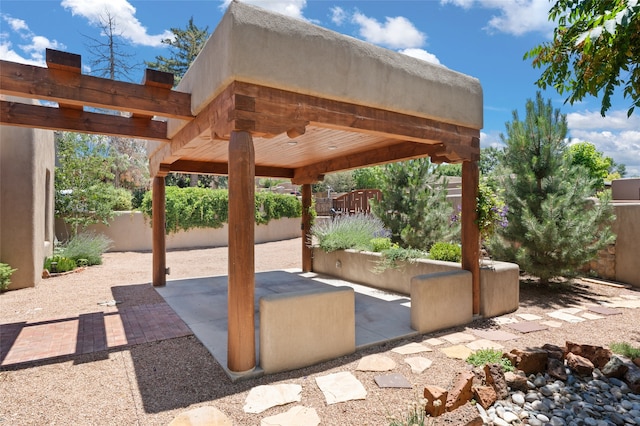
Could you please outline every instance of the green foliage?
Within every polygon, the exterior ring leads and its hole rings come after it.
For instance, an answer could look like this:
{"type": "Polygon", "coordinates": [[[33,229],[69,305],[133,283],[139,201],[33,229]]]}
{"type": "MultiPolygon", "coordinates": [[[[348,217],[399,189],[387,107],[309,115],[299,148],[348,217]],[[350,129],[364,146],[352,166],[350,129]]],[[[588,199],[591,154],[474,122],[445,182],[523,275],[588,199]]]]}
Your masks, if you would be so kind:
{"type": "Polygon", "coordinates": [[[395,244],[390,248],[382,251],[380,260],[376,264],[372,272],[380,273],[388,269],[398,269],[406,263],[414,263],[417,259],[429,257],[427,253],[419,249],[405,248],[400,247],[395,244]]]}
{"type": "Polygon", "coordinates": [[[609,157],[605,157],[602,153],[597,150],[594,144],[587,142],[581,142],[570,146],[566,154],[572,165],[581,166],[585,168],[590,178],[595,181],[594,188],[594,192],[604,189],[604,180],[609,176],[609,171],[613,165],[613,159],[609,157]]]}
{"type": "Polygon", "coordinates": [[[505,228],[508,224],[507,213],[508,215],[508,208],[502,199],[492,187],[482,181],[479,185],[476,210],[477,217],[476,222],[478,226],[482,240],[488,240],[495,232],[499,228],[505,228]]]}
{"type": "Polygon", "coordinates": [[[446,176],[461,177],[462,175],[462,164],[441,164],[438,168],[439,172],[442,176],[446,176]]]}
{"type": "Polygon", "coordinates": [[[206,42],[209,36],[208,27],[201,29],[196,26],[193,22],[193,17],[191,17],[185,29],[175,28],[169,29],[173,33],[174,37],[161,40],[162,44],[168,45],[170,49],[170,57],[156,56],[156,62],[149,62],[145,61],[147,67],[174,74],[174,84],[177,85],[206,42]]]}
{"type": "Polygon", "coordinates": [[[318,244],[321,249],[327,252],[346,249],[367,250],[370,248],[370,242],[374,238],[386,235],[386,231],[381,221],[373,216],[357,214],[358,215],[337,217],[333,220],[320,222],[313,225],[311,229],[312,236],[316,238],[318,244]]]}
{"type": "Polygon", "coordinates": [[[482,175],[487,175],[497,170],[500,166],[503,161],[504,157],[504,150],[493,147],[489,147],[485,148],[482,148],[480,154],[479,168],[482,175]]]}
{"type": "Polygon", "coordinates": [[[355,170],[352,172],[353,178],[355,182],[355,189],[379,189],[381,185],[382,176],[384,172],[383,167],[379,166],[374,166],[372,167],[368,167],[355,170]]]}
{"type": "Polygon", "coordinates": [[[573,167],[565,158],[566,118],[557,110],[553,111],[550,100],[546,104],[538,93],[536,101],[528,100],[526,107],[527,112],[525,121],[519,121],[517,110],[513,115],[513,122],[507,124],[508,137],[502,136],[506,144],[505,161],[509,171],[505,186],[505,201],[509,207],[508,218],[509,226],[498,230],[499,237],[490,241],[489,248],[495,258],[518,263],[523,270],[539,277],[542,283],[548,283],[551,278],[560,276],[571,277],[584,264],[595,257],[597,252],[613,240],[610,228],[613,218],[612,209],[607,199],[594,203],[588,199],[593,183],[582,167],[573,167]]]}
{"type": "Polygon", "coordinates": [[[438,241],[454,241],[459,234],[459,224],[452,224],[450,220],[453,210],[452,206],[447,200],[446,180],[440,179],[436,167],[431,164],[428,159],[417,159],[399,163],[385,165],[381,188],[382,199],[379,203],[371,199],[372,212],[381,219],[385,227],[390,230],[392,241],[401,245],[422,250],[428,250],[432,244],[438,241]]]}
{"type": "Polygon", "coordinates": [[[103,234],[97,234],[89,232],[85,232],[73,236],[66,244],[61,247],[60,254],[64,257],[72,259],[78,264],[89,266],[102,264],[102,254],[108,250],[111,245],[112,241],[103,234]]]}
{"type": "Polygon", "coordinates": [[[480,349],[467,358],[466,362],[476,367],[480,367],[489,364],[499,364],[503,367],[504,371],[514,371],[514,367],[508,359],[502,357],[502,351],[495,349],[480,349]]]}
{"type": "Polygon", "coordinates": [[[115,211],[128,211],[132,210],[132,193],[128,190],[124,188],[113,188],[113,193],[114,191],[113,198],[114,202],[112,208],[115,211]]]}
{"type": "Polygon", "coordinates": [[[10,265],[4,263],[0,263],[0,292],[6,291],[11,283],[10,279],[12,275],[17,269],[11,268],[10,265]]]}
{"type": "Polygon", "coordinates": [[[44,265],[44,269],[45,269],[52,273],[60,273],[74,270],[77,266],[75,260],[59,255],[55,255],[46,259],[44,265]]]}
{"type": "Polygon", "coordinates": [[[611,105],[611,97],[618,86],[622,86],[624,97],[631,99],[631,105],[628,110],[629,117],[640,104],[640,3],[628,1],[594,0],[589,1],[577,0],[557,0],[549,12],[549,20],[557,23],[552,42],[543,43],[529,51],[524,57],[533,59],[533,67],[545,68],[537,84],[541,88],[553,87],[561,94],[568,92],[567,101],[571,104],[578,102],[588,95],[596,97],[602,94],[601,111],[603,117],[611,105]]]}
{"type": "MultiPolygon", "coordinates": [[[[228,222],[228,191],[223,189],[214,190],[205,188],[194,187],[182,188],[172,186],[166,188],[165,196],[166,200],[166,234],[198,228],[219,228],[228,222]]],[[[275,194],[268,192],[256,193],[256,202],[255,219],[257,224],[267,224],[270,220],[286,217],[300,217],[302,213],[301,202],[294,196],[283,194],[275,194]]],[[[152,219],[152,194],[150,190],[144,197],[140,208],[146,216],[152,219]]]]}
{"type": "Polygon", "coordinates": [[[55,204],[56,216],[62,218],[72,226],[72,233],[76,234],[82,229],[92,224],[101,222],[106,224],[113,216],[113,209],[115,194],[114,187],[106,182],[113,178],[111,171],[109,149],[106,137],[64,132],[57,134],[56,142],[56,150],[59,167],[55,170],[55,187],[56,191],[55,204]]]}
{"type": "Polygon", "coordinates": [[[448,243],[444,242],[437,242],[433,244],[429,251],[429,258],[435,260],[454,262],[460,263],[462,255],[461,248],[459,244],[448,243]]]}
{"type": "Polygon", "coordinates": [[[373,252],[382,252],[383,250],[387,250],[391,248],[392,246],[391,239],[387,237],[375,237],[377,238],[372,238],[369,243],[370,249],[373,252]]]}
{"type": "Polygon", "coordinates": [[[357,189],[353,171],[346,171],[342,172],[331,173],[326,175],[323,181],[313,185],[313,192],[323,192],[328,191],[329,187],[331,192],[338,193],[349,192],[357,189]]]}
{"type": "Polygon", "coordinates": [[[632,359],[640,358],[640,347],[634,347],[630,344],[626,342],[618,342],[609,344],[609,346],[613,353],[619,354],[632,359]]]}
{"type": "Polygon", "coordinates": [[[302,205],[297,197],[285,194],[276,194],[268,192],[259,192],[255,194],[256,214],[255,222],[258,224],[266,224],[271,220],[279,219],[285,217],[301,217],[302,213],[302,205]]]}

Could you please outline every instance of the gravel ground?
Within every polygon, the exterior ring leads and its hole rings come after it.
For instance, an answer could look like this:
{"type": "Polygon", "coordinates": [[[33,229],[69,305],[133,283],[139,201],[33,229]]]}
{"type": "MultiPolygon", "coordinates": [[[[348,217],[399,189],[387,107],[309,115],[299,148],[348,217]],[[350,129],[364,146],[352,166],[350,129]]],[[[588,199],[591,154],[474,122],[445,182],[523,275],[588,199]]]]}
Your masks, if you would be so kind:
{"type": "MultiPolygon", "coordinates": [[[[221,368],[195,337],[191,336],[96,353],[44,361],[0,370],[0,425],[166,425],[177,415],[187,409],[212,404],[230,417],[236,425],[260,425],[260,419],[287,411],[291,406],[275,407],[257,415],[244,413],[242,408],[250,388],[261,384],[296,383],[302,386],[302,405],[315,408],[324,425],[389,425],[388,416],[406,412],[406,407],[419,396],[427,383],[449,388],[456,372],[467,367],[463,361],[446,358],[438,349],[424,355],[434,362],[422,375],[414,375],[401,356],[389,350],[407,341],[373,347],[363,351],[312,367],[235,383],[230,382],[221,368]],[[364,385],[368,393],[367,400],[328,405],[315,383],[315,377],[341,371],[351,371],[364,385]],[[361,356],[374,353],[384,354],[397,362],[396,370],[414,383],[414,389],[379,389],[373,379],[374,373],[354,371],[361,356]]],[[[98,302],[114,299],[126,289],[126,297],[121,307],[163,302],[150,284],[152,253],[106,253],[103,265],[92,267],[77,273],[45,280],[36,288],[13,291],[0,295],[0,323],[66,318],[109,309],[98,306],[98,302]]],[[[622,315],[576,324],[565,323],[562,327],[523,335],[519,339],[505,343],[505,350],[541,345],[547,343],[562,345],[568,340],[587,344],[606,345],[614,341],[626,341],[640,346],[640,309],[623,309],[622,315]]],[[[640,296],[638,289],[624,289],[578,281],[571,286],[566,285],[556,288],[539,288],[535,283],[521,283],[521,306],[517,313],[542,314],[551,310],[597,301],[624,294],[640,296]]],[[[171,267],[170,279],[227,274],[227,248],[212,249],[172,251],[167,254],[167,266],[171,267]]],[[[256,245],[256,272],[300,267],[301,239],[256,245]]],[[[439,424],[459,424],[469,416],[471,408],[467,407],[446,418],[440,418],[439,424]]],[[[411,339],[418,342],[454,331],[466,331],[466,326],[411,339]]],[[[469,327],[498,328],[491,319],[474,321],[469,327]]]]}

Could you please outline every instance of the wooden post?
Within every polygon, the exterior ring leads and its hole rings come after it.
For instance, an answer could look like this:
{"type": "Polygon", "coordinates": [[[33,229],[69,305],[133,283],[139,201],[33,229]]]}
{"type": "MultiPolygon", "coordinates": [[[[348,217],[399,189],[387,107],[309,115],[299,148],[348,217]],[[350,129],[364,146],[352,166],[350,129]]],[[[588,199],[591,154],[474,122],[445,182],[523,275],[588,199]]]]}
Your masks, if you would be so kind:
{"type": "Polygon", "coordinates": [[[312,261],[312,251],[310,246],[311,240],[311,215],[310,210],[312,207],[312,195],[311,184],[303,184],[302,187],[302,251],[302,268],[303,272],[311,272],[313,264],[312,261]]]}
{"type": "Polygon", "coordinates": [[[152,246],[153,268],[153,286],[166,286],[166,256],[165,233],[165,177],[161,175],[157,175],[153,178],[152,191],[152,234],[153,242],[152,246]]]}
{"type": "Polygon", "coordinates": [[[479,170],[477,161],[464,161],[462,165],[462,227],[461,231],[462,249],[462,268],[472,273],[473,314],[480,315],[480,270],[479,266],[480,246],[480,235],[478,226],[476,222],[477,215],[476,211],[479,180],[479,170]]]}
{"type": "Polygon", "coordinates": [[[251,371],[256,365],[255,341],[254,300],[255,275],[254,252],[255,195],[255,159],[254,148],[251,134],[243,131],[232,131],[229,145],[229,203],[228,214],[229,236],[228,255],[229,259],[228,278],[228,369],[238,373],[251,371]]]}

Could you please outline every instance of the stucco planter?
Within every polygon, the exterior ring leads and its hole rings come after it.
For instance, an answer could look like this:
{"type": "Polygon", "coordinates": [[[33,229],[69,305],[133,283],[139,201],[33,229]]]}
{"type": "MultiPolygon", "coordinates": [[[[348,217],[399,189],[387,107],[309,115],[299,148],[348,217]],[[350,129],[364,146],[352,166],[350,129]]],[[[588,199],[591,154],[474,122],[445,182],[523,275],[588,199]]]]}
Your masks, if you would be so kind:
{"type": "MultiPolygon", "coordinates": [[[[461,270],[461,263],[439,261],[427,259],[419,259],[414,262],[400,262],[398,268],[387,269],[380,273],[374,272],[374,268],[381,257],[380,253],[364,252],[353,250],[343,250],[331,252],[326,252],[314,246],[313,251],[313,271],[368,286],[409,296],[411,295],[411,281],[413,277],[424,275],[461,270]]],[[[493,317],[518,310],[519,301],[519,267],[515,264],[503,262],[492,262],[488,265],[481,268],[480,281],[480,314],[484,317],[493,317]]]]}

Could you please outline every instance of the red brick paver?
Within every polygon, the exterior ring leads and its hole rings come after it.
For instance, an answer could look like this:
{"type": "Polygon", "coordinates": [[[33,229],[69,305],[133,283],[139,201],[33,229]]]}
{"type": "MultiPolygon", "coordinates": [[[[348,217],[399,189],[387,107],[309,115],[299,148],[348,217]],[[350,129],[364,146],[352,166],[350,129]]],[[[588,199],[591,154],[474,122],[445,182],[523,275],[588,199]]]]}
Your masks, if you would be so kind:
{"type": "Polygon", "coordinates": [[[29,323],[28,322],[0,324],[0,366],[43,360],[61,356],[84,354],[101,351],[108,349],[191,335],[191,330],[166,303],[160,303],[130,307],[111,312],[98,312],[80,315],[76,317],[29,323]]]}

